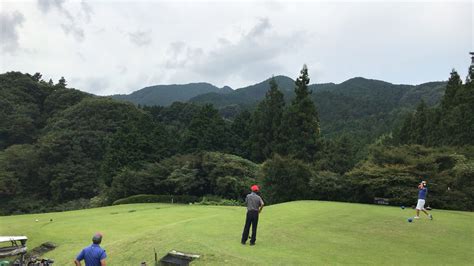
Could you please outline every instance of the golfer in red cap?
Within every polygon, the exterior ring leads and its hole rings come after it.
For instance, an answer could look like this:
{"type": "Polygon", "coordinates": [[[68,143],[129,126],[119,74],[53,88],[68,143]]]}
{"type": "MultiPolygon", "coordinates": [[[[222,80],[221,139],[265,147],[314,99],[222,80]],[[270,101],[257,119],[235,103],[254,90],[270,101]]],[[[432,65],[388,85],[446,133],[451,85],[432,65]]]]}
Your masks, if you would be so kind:
{"type": "Polygon", "coordinates": [[[259,213],[263,210],[264,203],[261,197],[256,193],[259,192],[259,188],[257,185],[251,186],[251,193],[247,195],[245,200],[247,207],[247,211],[246,220],[242,236],[241,242],[244,246],[246,243],[247,238],[248,240],[250,226],[252,225],[252,234],[250,242],[250,245],[255,245],[256,240],[257,228],[259,213]]]}

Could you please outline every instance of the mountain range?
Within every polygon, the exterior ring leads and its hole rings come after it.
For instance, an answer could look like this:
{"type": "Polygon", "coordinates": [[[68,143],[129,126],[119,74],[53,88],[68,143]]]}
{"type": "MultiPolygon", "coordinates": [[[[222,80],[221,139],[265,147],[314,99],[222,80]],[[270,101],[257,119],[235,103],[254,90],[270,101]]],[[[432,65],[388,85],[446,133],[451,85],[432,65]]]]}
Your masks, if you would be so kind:
{"type": "MultiPolygon", "coordinates": [[[[394,84],[383,81],[356,77],[338,84],[332,83],[310,84],[309,87],[312,92],[312,98],[316,105],[320,116],[322,132],[327,136],[348,133],[368,140],[390,131],[396,123],[398,123],[405,113],[414,109],[422,100],[429,106],[437,105],[444,93],[446,82],[429,82],[418,85],[412,85],[394,84]]],[[[112,98],[131,102],[137,104],[151,106],[157,105],[168,106],[177,101],[194,103],[199,105],[206,104],[211,104],[218,108],[223,117],[231,119],[245,109],[251,109],[264,98],[269,86],[269,78],[259,83],[249,86],[233,90],[229,87],[219,88],[208,83],[194,83],[183,85],[162,85],[147,87],[127,95],[113,95],[112,98]]],[[[283,92],[286,101],[290,102],[294,95],[295,80],[285,76],[275,76],[274,78],[279,88],[283,92]]]]}
{"type": "Polygon", "coordinates": [[[219,88],[211,84],[202,82],[203,83],[193,83],[181,85],[158,85],[146,87],[127,95],[123,94],[112,95],[113,98],[132,102],[136,104],[151,106],[156,105],[167,106],[176,101],[185,102],[189,100],[189,99],[198,95],[209,93],[224,94],[229,93],[233,91],[230,87],[226,86],[222,88],[219,88]]]}
{"type": "MultiPolygon", "coordinates": [[[[163,106],[168,106],[177,101],[182,102],[190,102],[200,104],[210,103],[219,108],[231,105],[236,105],[251,106],[263,99],[269,87],[269,78],[259,83],[234,90],[227,86],[219,88],[209,83],[193,83],[180,85],[176,84],[172,85],[157,85],[143,88],[130,94],[124,94],[112,95],[111,97],[116,99],[128,101],[136,104],[152,106],[156,105],[163,106]]],[[[416,105],[420,100],[424,100],[428,105],[436,104],[444,93],[445,82],[430,82],[417,85],[399,85],[377,80],[356,77],[343,82],[339,84],[331,83],[312,84],[308,86],[313,92],[314,98],[323,97],[329,92],[333,94],[346,96],[363,100],[388,102],[391,105],[409,106],[416,105]]],[[[295,84],[293,79],[285,76],[274,76],[280,90],[284,93],[286,99],[289,100],[293,97],[293,91],[295,84]]]]}

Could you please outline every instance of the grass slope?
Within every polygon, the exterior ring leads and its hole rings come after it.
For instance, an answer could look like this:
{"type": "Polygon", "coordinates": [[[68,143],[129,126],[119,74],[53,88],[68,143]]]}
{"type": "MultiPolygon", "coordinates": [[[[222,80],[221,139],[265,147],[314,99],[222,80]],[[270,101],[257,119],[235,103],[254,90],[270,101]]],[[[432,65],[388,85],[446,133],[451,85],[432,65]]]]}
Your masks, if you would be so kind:
{"type": "Polygon", "coordinates": [[[57,265],[70,265],[75,255],[89,243],[94,232],[99,231],[104,233],[103,247],[107,250],[109,265],[137,265],[142,261],[153,262],[153,247],[158,251],[160,257],[172,249],[202,254],[202,258],[192,263],[196,265],[209,264],[220,265],[224,264],[241,265],[259,264],[264,265],[340,264],[425,265],[466,265],[474,262],[474,213],[437,210],[432,212],[436,220],[430,221],[426,217],[409,224],[406,219],[414,214],[414,210],[378,206],[330,202],[298,201],[266,207],[260,216],[257,246],[240,245],[240,238],[245,216],[245,208],[238,207],[155,204],[134,204],[68,212],[0,217],[0,235],[28,235],[30,249],[46,241],[56,242],[60,247],[45,255],[56,260],[57,265]]]}

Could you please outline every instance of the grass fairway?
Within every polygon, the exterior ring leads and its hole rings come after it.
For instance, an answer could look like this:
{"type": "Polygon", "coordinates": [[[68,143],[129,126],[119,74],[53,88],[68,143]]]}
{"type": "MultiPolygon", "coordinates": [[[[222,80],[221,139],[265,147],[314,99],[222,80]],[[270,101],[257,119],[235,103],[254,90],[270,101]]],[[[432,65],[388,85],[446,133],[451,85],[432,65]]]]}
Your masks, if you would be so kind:
{"type": "Polygon", "coordinates": [[[425,217],[410,224],[406,219],[414,214],[414,210],[370,205],[311,201],[299,201],[266,207],[260,217],[256,246],[240,245],[240,239],[246,211],[241,207],[152,204],[132,204],[68,212],[0,217],[0,235],[25,235],[29,237],[28,245],[30,249],[46,241],[52,241],[59,244],[59,248],[45,255],[56,260],[56,265],[71,265],[76,254],[89,243],[94,232],[99,231],[104,233],[103,247],[107,250],[109,265],[139,265],[141,261],[153,262],[153,247],[162,256],[171,249],[201,254],[202,258],[192,263],[196,265],[209,264],[220,265],[224,264],[241,265],[249,264],[272,265],[344,264],[421,265],[471,265],[474,261],[474,213],[436,210],[432,212],[436,220],[430,221],[425,217]]]}

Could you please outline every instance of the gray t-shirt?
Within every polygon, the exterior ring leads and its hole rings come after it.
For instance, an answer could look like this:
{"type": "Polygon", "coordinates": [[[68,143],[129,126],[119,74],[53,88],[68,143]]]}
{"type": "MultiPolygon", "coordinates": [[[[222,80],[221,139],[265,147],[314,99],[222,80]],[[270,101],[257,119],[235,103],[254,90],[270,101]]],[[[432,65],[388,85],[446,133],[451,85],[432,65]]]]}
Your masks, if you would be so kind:
{"type": "Polygon", "coordinates": [[[249,211],[253,210],[258,211],[260,206],[262,206],[264,203],[261,197],[256,194],[257,193],[252,192],[246,196],[246,200],[245,200],[247,207],[248,211],[249,211]]]}

